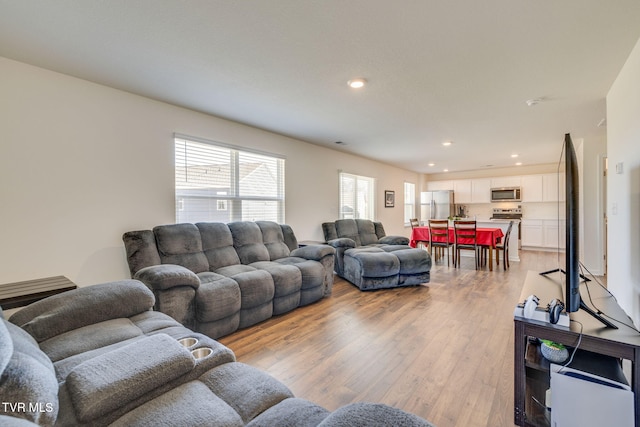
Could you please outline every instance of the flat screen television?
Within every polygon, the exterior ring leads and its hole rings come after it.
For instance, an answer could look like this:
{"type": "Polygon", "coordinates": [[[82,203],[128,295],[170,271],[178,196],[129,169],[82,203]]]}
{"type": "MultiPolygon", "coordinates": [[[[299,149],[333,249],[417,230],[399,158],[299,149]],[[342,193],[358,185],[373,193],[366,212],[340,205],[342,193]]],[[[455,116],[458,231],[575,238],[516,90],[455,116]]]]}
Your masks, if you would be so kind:
{"type": "Polygon", "coordinates": [[[579,257],[579,197],[580,193],[578,163],[573,142],[568,132],[565,136],[563,148],[565,160],[566,221],[565,248],[565,270],[559,269],[547,271],[539,274],[545,275],[553,272],[562,271],[565,275],[565,309],[567,313],[575,312],[582,309],[600,321],[608,327],[616,329],[618,327],[597,313],[585,304],[581,297],[580,286],[581,281],[587,279],[581,273],[579,257]]]}

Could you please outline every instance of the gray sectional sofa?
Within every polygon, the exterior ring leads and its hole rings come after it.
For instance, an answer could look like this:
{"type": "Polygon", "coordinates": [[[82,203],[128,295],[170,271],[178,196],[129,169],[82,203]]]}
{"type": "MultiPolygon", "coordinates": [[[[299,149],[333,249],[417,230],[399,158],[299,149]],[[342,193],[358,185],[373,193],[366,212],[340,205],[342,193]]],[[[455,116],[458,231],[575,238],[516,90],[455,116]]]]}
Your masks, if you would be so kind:
{"type": "Polygon", "coordinates": [[[370,426],[431,426],[425,420],[392,407],[369,403],[354,403],[331,412],[309,401],[295,397],[286,386],[264,372],[237,361],[232,351],[209,337],[189,330],[167,315],[151,310],[155,303],[154,294],[138,280],[126,280],[81,288],[38,301],[13,314],[8,321],[0,315],[0,425],[5,426],[182,426],[370,426]]]}
{"type": "Polygon", "coordinates": [[[174,224],[158,226],[150,230],[126,232],[123,236],[131,277],[145,283],[154,293],[156,301],[155,309],[167,314],[182,324],[213,338],[217,338],[304,305],[311,304],[332,292],[335,249],[328,245],[312,245],[299,248],[295,234],[290,226],[268,221],[225,223],[174,224]]]}
{"type": "Polygon", "coordinates": [[[428,252],[417,248],[410,248],[408,237],[398,236],[387,236],[381,223],[363,219],[342,219],[334,222],[324,222],[322,227],[326,242],[335,248],[335,271],[341,277],[347,280],[362,290],[368,290],[416,285],[430,282],[431,257],[428,252]]]}

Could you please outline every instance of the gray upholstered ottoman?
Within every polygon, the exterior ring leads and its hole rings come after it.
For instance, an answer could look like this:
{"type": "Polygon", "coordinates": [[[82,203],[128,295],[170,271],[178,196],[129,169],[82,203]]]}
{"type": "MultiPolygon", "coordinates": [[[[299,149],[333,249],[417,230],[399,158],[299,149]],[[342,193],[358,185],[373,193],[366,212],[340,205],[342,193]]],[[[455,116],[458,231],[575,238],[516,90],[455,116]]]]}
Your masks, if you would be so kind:
{"type": "Polygon", "coordinates": [[[344,251],[344,277],[361,290],[368,290],[403,286],[416,285],[429,282],[430,274],[431,260],[422,249],[411,248],[388,251],[380,247],[359,247],[344,251]]]}
{"type": "Polygon", "coordinates": [[[398,258],[400,267],[398,282],[399,286],[412,285],[416,285],[429,282],[430,278],[431,258],[424,255],[424,250],[416,248],[411,248],[409,249],[394,250],[394,251],[390,253],[398,258]]]}

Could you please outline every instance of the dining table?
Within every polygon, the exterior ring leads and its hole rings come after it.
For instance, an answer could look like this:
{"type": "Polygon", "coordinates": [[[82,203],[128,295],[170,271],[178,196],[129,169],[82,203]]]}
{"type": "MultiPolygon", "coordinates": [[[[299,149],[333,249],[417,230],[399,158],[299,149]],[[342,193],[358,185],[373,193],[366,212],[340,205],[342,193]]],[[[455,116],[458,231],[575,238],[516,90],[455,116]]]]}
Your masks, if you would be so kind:
{"type": "MultiPolygon", "coordinates": [[[[489,270],[493,271],[493,253],[496,247],[496,244],[500,243],[504,234],[501,228],[492,228],[484,227],[482,228],[476,228],[476,239],[477,245],[487,248],[489,252],[489,270]]],[[[430,241],[429,226],[419,226],[412,229],[409,245],[414,248],[421,242],[427,243],[430,241]]],[[[454,229],[453,227],[448,227],[448,236],[449,242],[453,244],[455,240],[454,229]]],[[[460,239],[460,243],[473,243],[473,239],[469,238],[470,239],[460,239]]],[[[434,241],[444,241],[443,237],[438,238],[434,238],[434,241]]]]}

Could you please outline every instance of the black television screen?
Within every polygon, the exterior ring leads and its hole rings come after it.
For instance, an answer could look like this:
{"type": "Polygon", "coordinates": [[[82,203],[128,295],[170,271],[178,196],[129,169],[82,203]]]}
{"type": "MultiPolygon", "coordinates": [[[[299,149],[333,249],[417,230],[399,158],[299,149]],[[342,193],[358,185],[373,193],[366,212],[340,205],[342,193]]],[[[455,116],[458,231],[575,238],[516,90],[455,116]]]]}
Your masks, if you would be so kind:
{"type": "MultiPolygon", "coordinates": [[[[618,329],[616,326],[587,306],[581,298],[580,289],[581,280],[586,279],[581,273],[579,257],[579,196],[580,192],[578,163],[576,153],[570,134],[566,133],[564,141],[563,150],[565,158],[566,223],[565,248],[565,269],[561,270],[565,275],[565,309],[567,313],[575,312],[581,309],[596,318],[608,327],[618,329]]],[[[539,273],[545,275],[558,270],[539,273]]]]}
{"type": "Polygon", "coordinates": [[[565,307],[567,312],[574,312],[579,310],[581,301],[580,290],[579,239],[579,188],[578,165],[575,150],[569,133],[566,133],[564,142],[566,185],[566,233],[565,272],[566,276],[565,297],[565,307]]]}

